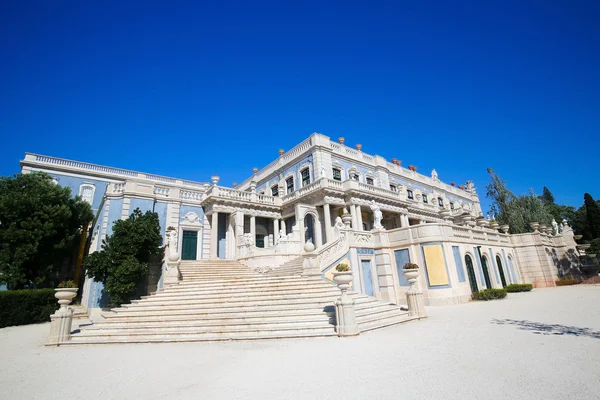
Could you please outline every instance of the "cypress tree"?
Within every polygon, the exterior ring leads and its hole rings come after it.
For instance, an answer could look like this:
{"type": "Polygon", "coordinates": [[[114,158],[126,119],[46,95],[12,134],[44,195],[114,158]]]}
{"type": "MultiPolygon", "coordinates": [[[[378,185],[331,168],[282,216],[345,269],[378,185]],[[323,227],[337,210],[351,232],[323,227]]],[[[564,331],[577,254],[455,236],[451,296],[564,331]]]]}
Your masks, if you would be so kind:
{"type": "Polygon", "coordinates": [[[598,204],[589,193],[584,193],[584,203],[586,208],[587,216],[587,222],[589,231],[593,239],[600,237],[600,207],[598,204]]]}

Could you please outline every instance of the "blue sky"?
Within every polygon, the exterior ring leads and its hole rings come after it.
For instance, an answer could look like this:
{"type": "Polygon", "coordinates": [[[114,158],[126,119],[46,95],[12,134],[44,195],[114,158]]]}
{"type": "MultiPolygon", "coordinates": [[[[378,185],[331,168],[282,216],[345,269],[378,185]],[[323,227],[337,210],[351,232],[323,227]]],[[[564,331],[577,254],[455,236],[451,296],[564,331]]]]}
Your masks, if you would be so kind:
{"type": "Polygon", "coordinates": [[[26,151],[201,181],[217,173],[225,186],[245,179],[254,167],[262,167],[277,157],[278,148],[288,149],[315,131],[336,138],[343,135],[350,146],[361,142],[366,153],[399,158],[428,175],[434,167],[445,182],[474,180],[485,206],[486,168],[491,165],[517,194],[549,186],[559,203],[581,205],[585,191],[600,199],[600,175],[597,170],[600,126],[600,1],[521,1],[301,2],[243,2],[33,1],[7,0],[0,2],[0,176],[19,172],[19,161],[26,151]]]}

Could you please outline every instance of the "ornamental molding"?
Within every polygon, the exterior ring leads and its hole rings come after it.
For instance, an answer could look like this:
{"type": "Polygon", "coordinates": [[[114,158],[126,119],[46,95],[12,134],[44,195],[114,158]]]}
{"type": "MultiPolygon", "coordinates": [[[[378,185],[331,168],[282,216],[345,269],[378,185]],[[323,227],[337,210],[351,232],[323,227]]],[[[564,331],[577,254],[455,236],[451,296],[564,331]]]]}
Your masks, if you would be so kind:
{"type": "Polygon", "coordinates": [[[245,215],[253,216],[257,217],[274,218],[281,218],[281,213],[277,212],[264,210],[235,207],[223,205],[216,205],[216,204],[211,207],[211,211],[213,212],[236,213],[241,213],[245,215]]]}
{"type": "Polygon", "coordinates": [[[181,221],[185,223],[195,224],[199,224],[200,222],[200,218],[196,212],[190,211],[191,212],[187,212],[182,218],[181,216],[181,221]]]}
{"type": "Polygon", "coordinates": [[[408,214],[408,209],[401,207],[387,204],[379,202],[373,202],[368,200],[357,198],[352,198],[351,200],[352,204],[363,206],[369,206],[369,207],[373,204],[377,205],[382,210],[389,211],[406,215],[408,214]]]}
{"type": "Polygon", "coordinates": [[[337,205],[345,205],[345,202],[343,198],[331,196],[325,196],[323,199],[324,203],[332,204],[337,205]]]}

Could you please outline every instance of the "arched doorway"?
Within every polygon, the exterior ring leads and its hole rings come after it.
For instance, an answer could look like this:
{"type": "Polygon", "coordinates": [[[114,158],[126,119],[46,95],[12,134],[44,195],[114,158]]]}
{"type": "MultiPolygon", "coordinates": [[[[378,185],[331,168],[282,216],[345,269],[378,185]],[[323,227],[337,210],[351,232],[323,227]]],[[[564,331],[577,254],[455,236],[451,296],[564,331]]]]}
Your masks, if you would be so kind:
{"type": "Polygon", "coordinates": [[[482,265],[483,273],[487,289],[488,288],[492,288],[492,286],[489,274],[488,265],[488,261],[486,256],[482,256],[482,265]]]}
{"type": "Polygon", "coordinates": [[[467,272],[471,289],[472,293],[478,292],[478,288],[475,274],[472,259],[469,255],[465,255],[465,263],[467,268],[467,272]]]}
{"type": "Polygon", "coordinates": [[[501,259],[499,255],[496,255],[496,261],[498,268],[502,284],[503,288],[507,286],[507,284],[502,266],[502,264],[501,259]]]}
{"type": "Polygon", "coordinates": [[[304,222],[305,222],[304,231],[305,229],[304,241],[306,242],[310,241],[312,243],[316,246],[315,235],[315,222],[314,218],[312,214],[306,214],[304,222]]]}

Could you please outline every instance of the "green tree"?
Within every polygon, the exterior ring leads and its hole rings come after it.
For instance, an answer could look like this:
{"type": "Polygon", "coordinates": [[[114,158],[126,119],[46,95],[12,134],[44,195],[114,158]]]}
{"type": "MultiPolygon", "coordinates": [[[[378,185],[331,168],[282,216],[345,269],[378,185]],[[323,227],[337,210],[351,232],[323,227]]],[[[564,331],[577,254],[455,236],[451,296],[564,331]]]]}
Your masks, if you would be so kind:
{"type": "Polygon", "coordinates": [[[111,305],[120,305],[130,300],[136,291],[136,287],[147,274],[150,258],[160,252],[160,246],[162,242],[158,213],[147,211],[144,215],[137,207],[127,220],[117,220],[113,226],[113,233],[103,241],[101,250],[89,255],[84,262],[87,275],[104,284],[104,290],[109,294],[111,305]]]}
{"type": "Polygon", "coordinates": [[[586,212],[587,222],[589,233],[592,239],[599,238],[600,236],[600,207],[598,204],[589,193],[584,193],[584,204],[586,208],[586,212]]]}
{"type": "Polygon", "coordinates": [[[78,197],[73,198],[70,189],[53,184],[50,175],[40,172],[25,174],[17,174],[12,177],[0,177],[0,283],[6,283],[9,289],[53,287],[60,281],[71,277],[63,276],[65,271],[61,271],[61,267],[67,257],[73,254],[78,245],[78,239],[82,228],[86,229],[93,216],[90,206],[78,197]]]}
{"type": "Polygon", "coordinates": [[[510,227],[510,233],[514,234],[528,232],[530,229],[529,223],[536,222],[550,226],[553,217],[546,208],[542,200],[531,191],[528,195],[517,196],[506,188],[506,182],[499,177],[491,168],[487,168],[492,182],[486,186],[487,192],[487,197],[492,199],[491,211],[496,214],[495,218],[501,224],[508,224],[510,227]]]}
{"type": "Polygon", "coordinates": [[[555,204],[555,200],[553,195],[549,189],[545,186],[544,185],[542,195],[540,199],[543,203],[545,205],[551,205],[555,204]]]}

